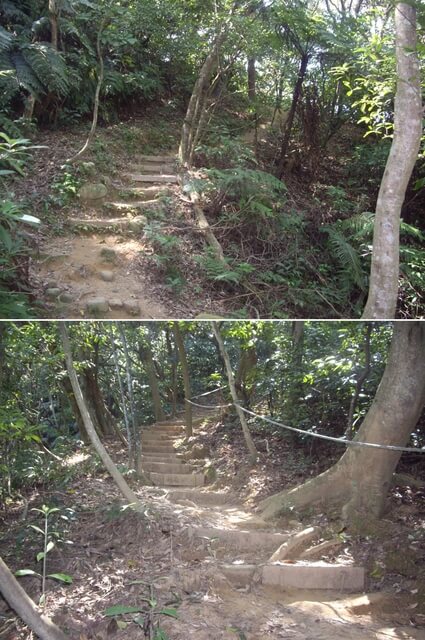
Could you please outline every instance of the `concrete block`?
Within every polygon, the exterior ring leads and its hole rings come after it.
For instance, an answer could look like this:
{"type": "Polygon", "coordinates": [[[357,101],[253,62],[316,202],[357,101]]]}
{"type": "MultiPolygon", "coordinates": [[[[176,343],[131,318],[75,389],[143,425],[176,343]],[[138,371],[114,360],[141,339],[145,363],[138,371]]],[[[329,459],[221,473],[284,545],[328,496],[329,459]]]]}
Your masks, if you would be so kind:
{"type": "Polygon", "coordinates": [[[178,176],[170,174],[125,174],[128,178],[136,182],[147,183],[162,183],[160,184],[178,183],[178,176]]]}
{"type": "Polygon", "coordinates": [[[211,538],[216,538],[227,546],[232,547],[240,551],[269,551],[278,547],[288,538],[287,534],[254,530],[225,529],[221,529],[213,527],[189,527],[189,534],[194,537],[211,538]]]}
{"type": "Polygon", "coordinates": [[[157,485],[162,486],[189,486],[193,487],[202,486],[204,483],[204,474],[164,474],[160,473],[150,472],[149,476],[152,481],[157,485]]]}
{"type": "Polygon", "coordinates": [[[136,157],[138,158],[137,159],[142,162],[156,162],[163,163],[161,162],[168,163],[166,162],[175,163],[176,159],[176,156],[170,155],[140,155],[136,157]]]}
{"type": "Polygon", "coordinates": [[[365,587],[365,572],[364,568],[341,564],[311,563],[284,564],[269,564],[264,566],[262,572],[262,581],[264,585],[280,587],[289,589],[292,588],[311,590],[331,590],[353,592],[363,591],[365,587]]]}
{"type": "Polygon", "coordinates": [[[181,464],[168,462],[143,462],[143,468],[145,471],[152,472],[167,474],[191,474],[194,470],[193,466],[181,464]]]}
{"type": "Polygon", "coordinates": [[[223,564],[220,568],[225,577],[233,583],[237,587],[241,587],[250,584],[252,580],[257,567],[256,565],[246,564],[223,564]]]}

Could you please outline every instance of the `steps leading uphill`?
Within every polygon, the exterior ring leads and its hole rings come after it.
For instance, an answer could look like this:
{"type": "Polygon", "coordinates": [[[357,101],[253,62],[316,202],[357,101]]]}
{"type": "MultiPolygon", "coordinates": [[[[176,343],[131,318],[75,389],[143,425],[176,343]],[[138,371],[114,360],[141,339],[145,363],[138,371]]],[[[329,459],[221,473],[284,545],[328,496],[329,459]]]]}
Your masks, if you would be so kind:
{"type": "Polygon", "coordinates": [[[199,487],[204,485],[204,474],[197,472],[194,466],[184,462],[174,446],[185,438],[184,423],[177,420],[172,422],[157,423],[151,428],[143,432],[142,439],[142,466],[152,482],[158,486],[181,487],[199,487]]]}

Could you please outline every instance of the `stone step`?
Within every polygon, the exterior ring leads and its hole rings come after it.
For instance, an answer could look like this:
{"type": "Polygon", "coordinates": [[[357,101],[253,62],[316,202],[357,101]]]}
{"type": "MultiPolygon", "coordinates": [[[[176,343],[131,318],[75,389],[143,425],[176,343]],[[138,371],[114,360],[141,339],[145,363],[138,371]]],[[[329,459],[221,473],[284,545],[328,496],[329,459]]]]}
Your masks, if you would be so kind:
{"type": "Polygon", "coordinates": [[[174,174],[137,174],[129,173],[124,175],[135,182],[150,183],[178,184],[178,176],[174,174]]]}
{"type": "Polygon", "coordinates": [[[149,209],[150,207],[157,206],[161,204],[159,200],[151,199],[153,200],[146,200],[127,202],[108,202],[103,204],[103,209],[108,211],[121,212],[124,214],[133,211],[149,209]]]}
{"type": "Polygon", "coordinates": [[[194,526],[189,528],[189,536],[193,537],[214,539],[218,540],[216,544],[223,543],[228,547],[232,547],[241,551],[262,551],[269,552],[275,550],[288,539],[288,534],[282,533],[259,530],[223,529],[219,529],[215,527],[194,526]]]}
{"type": "Polygon", "coordinates": [[[174,155],[139,155],[136,159],[142,162],[167,163],[168,162],[172,163],[176,162],[176,156],[174,155]]]}
{"type": "Polygon", "coordinates": [[[159,174],[174,174],[176,169],[175,164],[168,164],[150,163],[147,164],[142,164],[132,165],[131,168],[132,172],[139,173],[145,173],[158,175],[159,174]]]}
{"type": "Polygon", "coordinates": [[[170,432],[144,431],[141,437],[142,441],[154,441],[160,443],[167,443],[165,444],[174,443],[179,437],[179,436],[170,432]]]}
{"type": "Polygon", "coordinates": [[[162,186],[162,187],[154,185],[150,187],[126,187],[120,190],[121,193],[125,195],[127,194],[131,196],[136,195],[143,200],[151,202],[154,197],[158,196],[165,196],[170,194],[169,190],[167,189],[166,185],[162,186]]]}
{"type": "Polygon", "coordinates": [[[176,437],[180,435],[184,435],[185,431],[183,426],[177,425],[160,425],[162,426],[157,426],[152,429],[145,430],[145,433],[150,433],[167,434],[176,436],[176,437]]]}
{"type": "Polygon", "coordinates": [[[319,590],[332,590],[354,592],[360,592],[364,590],[365,586],[365,572],[364,568],[340,564],[327,564],[323,562],[305,563],[286,564],[286,563],[267,565],[263,566],[262,573],[262,581],[264,585],[279,587],[286,589],[290,588],[319,590]]]}
{"type": "Polygon", "coordinates": [[[164,474],[160,473],[150,472],[149,476],[153,483],[160,486],[190,486],[192,487],[203,486],[205,481],[203,474],[164,474]]]}
{"type": "Polygon", "coordinates": [[[143,446],[142,448],[142,463],[151,463],[149,462],[160,463],[184,464],[184,461],[180,458],[175,455],[177,454],[164,454],[160,455],[154,454],[148,452],[144,452],[143,446]]]}
{"type": "Polygon", "coordinates": [[[143,446],[143,449],[145,453],[153,453],[160,454],[160,455],[169,453],[171,454],[175,452],[174,446],[170,445],[147,444],[143,446]]]}
{"type": "Polygon", "coordinates": [[[188,500],[197,505],[204,506],[221,506],[231,503],[228,494],[209,491],[198,491],[189,489],[187,490],[170,490],[166,496],[173,502],[185,501],[188,500]]]}
{"type": "Polygon", "coordinates": [[[132,218],[70,218],[67,219],[67,223],[72,227],[90,227],[100,229],[104,229],[113,227],[115,228],[128,229],[134,231],[140,230],[146,225],[147,221],[146,216],[136,216],[132,218]]]}
{"type": "Polygon", "coordinates": [[[143,462],[143,468],[145,471],[166,474],[189,474],[193,473],[194,469],[191,465],[180,464],[178,463],[152,462],[143,462]]]}

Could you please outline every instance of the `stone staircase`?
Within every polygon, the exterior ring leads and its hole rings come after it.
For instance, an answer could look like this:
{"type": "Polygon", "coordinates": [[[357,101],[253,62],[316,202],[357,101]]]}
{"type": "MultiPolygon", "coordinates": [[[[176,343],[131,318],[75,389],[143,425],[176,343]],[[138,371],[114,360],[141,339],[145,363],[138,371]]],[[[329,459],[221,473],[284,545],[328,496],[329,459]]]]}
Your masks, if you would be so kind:
{"type": "Polygon", "coordinates": [[[186,464],[176,450],[176,444],[185,437],[184,422],[178,421],[158,423],[143,432],[142,437],[142,467],[155,486],[170,487],[199,487],[204,485],[204,474],[197,472],[193,465],[186,464]]]}
{"type": "Polygon", "coordinates": [[[161,204],[161,197],[170,194],[170,188],[178,183],[178,176],[176,172],[176,155],[141,155],[136,157],[134,161],[121,176],[121,181],[113,184],[116,196],[108,199],[101,199],[97,204],[95,200],[85,202],[88,209],[85,216],[68,217],[68,223],[71,227],[78,228],[82,227],[96,229],[127,230],[134,231],[142,228],[146,222],[145,212],[153,209],[161,204]],[[97,207],[94,211],[93,206],[97,207]]]}

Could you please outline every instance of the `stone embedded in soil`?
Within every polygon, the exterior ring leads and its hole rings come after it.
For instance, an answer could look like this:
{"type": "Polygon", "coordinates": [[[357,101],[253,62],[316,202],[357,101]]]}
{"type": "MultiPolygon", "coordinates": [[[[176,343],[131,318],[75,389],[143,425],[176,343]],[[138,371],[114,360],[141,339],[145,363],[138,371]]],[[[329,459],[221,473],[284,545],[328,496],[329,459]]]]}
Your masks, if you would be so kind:
{"type": "Polygon", "coordinates": [[[128,226],[130,230],[136,231],[140,230],[146,225],[147,221],[146,217],[144,216],[138,216],[128,221],[128,226]]]}
{"type": "Polygon", "coordinates": [[[82,186],[79,191],[79,196],[82,201],[93,201],[101,199],[107,196],[108,191],[107,188],[104,184],[100,183],[87,183],[82,186]]]}
{"type": "Polygon", "coordinates": [[[332,590],[354,592],[360,592],[364,590],[365,584],[365,573],[364,568],[340,564],[310,563],[305,563],[301,564],[287,564],[265,565],[262,572],[262,581],[264,585],[286,588],[295,588],[317,590],[332,590]]]}
{"type": "Polygon", "coordinates": [[[56,299],[60,296],[61,292],[61,289],[57,287],[52,287],[54,288],[48,288],[46,291],[46,296],[51,299],[56,299]]]}
{"type": "Polygon", "coordinates": [[[115,277],[114,273],[111,271],[107,270],[103,270],[99,272],[99,274],[100,278],[106,282],[110,282],[114,281],[115,277]]]}
{"type": "Polygon", "coordinates": [[[125,301],[124,303],[124,307],[125,311],[131,315],[136,316],[140,314],[140,306],[139,302],[135,301],[125,301]]]}
{"type": "Polygon", "coordinates": [[[65,303],[71,303],[73,300],[73,296],[69,293],[65,292],[60,295],[60,302],[65,303]]]}
{"type": "Polygon", "coordinates": [[[86,306],[88,313],[98,316],[105,313],[109,312],[109,304],[106,299],[102,297],[98,297],[87,301],[86,306]]]}
{"type": "Polygon", "coordinates": [[[110,263],[116,264],[118,260],[117,252],[113,249],[108,247],[104,247],[100,252],[100,255],[103,260],[110,263]]]}
{"type": "Polygon", "coordinates": [[[121,309],[124,305],[123,301],[117,298],[115,298],[109,300],[109,305],[111,309],[121,309]]]}

